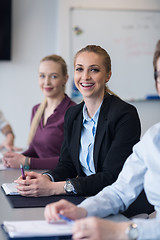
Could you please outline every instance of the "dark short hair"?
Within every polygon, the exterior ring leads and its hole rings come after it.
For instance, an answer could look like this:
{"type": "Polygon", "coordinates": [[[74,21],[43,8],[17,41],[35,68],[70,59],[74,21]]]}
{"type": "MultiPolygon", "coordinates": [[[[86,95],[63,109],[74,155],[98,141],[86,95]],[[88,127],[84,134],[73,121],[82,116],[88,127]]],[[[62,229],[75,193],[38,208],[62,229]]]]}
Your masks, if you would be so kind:
{"type": "Polygon", "coordinates": [[[159,42],[157,42],[154,54],[153,58],[153,62],[154,72],[158,71],[157,70],[157,61],[160,56],[160,40],[157,41],[159,42]]]}

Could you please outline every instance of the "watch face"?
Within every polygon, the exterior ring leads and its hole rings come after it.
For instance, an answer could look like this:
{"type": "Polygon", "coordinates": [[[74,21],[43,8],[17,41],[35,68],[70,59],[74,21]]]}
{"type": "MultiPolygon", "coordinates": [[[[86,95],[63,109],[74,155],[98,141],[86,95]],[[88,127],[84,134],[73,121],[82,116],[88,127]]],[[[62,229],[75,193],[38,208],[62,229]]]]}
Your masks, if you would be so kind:
{"type": "Polygon", "coordinates": [[[136,224],[131,224],[129,227],[128,234],[127,234],[129,238],[129,239],[134,240],[136,240],[138,237],[138,229],[136,224]]]}
{"type": "Polygon", "coordinates": [[[137,239],[138,237],[138,232],[137,228],[135,229],[136,228],[132,228],[130,231],[131,240],[132,239],[137,239]]]}
{"type": "Polygon", "coordinates": [[[73,191],[73,187],[71,183],[70,183],[66,185],[66,189],[68,192],[72,192],[73,191]]]}
{"type": "Polygon", "coordinates": [[[72,193],[74,189],[73,190],[73,186],[69,180],[67,180],[65,185],[64,188],[67,193],[72,193]]]}

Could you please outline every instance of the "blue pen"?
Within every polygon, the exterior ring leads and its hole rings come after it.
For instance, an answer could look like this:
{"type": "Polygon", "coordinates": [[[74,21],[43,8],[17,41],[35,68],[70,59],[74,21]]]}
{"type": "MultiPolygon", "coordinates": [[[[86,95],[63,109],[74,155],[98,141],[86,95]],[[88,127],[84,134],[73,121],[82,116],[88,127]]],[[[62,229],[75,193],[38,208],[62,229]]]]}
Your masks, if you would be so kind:
{"type": "Polygon", "coordinates": [[[69,223],[73,223],[74,221],[67,217],[59,213],[59,215],[58,213],[59,217],[69,223]]]}

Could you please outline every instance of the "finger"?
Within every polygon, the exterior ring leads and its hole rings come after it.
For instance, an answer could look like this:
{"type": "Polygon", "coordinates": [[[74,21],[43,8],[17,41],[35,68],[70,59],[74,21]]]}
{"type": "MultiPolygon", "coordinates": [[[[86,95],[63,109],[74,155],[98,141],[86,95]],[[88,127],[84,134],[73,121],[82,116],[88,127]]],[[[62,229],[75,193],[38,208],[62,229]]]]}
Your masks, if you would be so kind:
{"type": "Polygon", "coordinates": [[[32,186],[25,184],[21,185],[23,184],[19,185],[16,185],[17,190],[21,195],[30,197],[31,196],[38,197],[38,195],[35,189],[35,188],[32,187],[32,186]]]}
{"type": "Polygon", "coordinates": [[[12,147],[7,145],[5,147],[8,151],[12,151],[12,147]]]}
{"type": "Polygon", "coordinates": [[[5,158],[4,157],[1,159],[3,164],[7,163],[6,162],[5,158]]]}
{"type": "Polygon", "coordinates": [[[29,182],[24,182],[26,181],[28,181],[34,178],[31,178],[31,174],[27,171],[25,173],[26,178],[25,181],[21,175],[15,180],[14,181],[15,183],[22,184],[29,184],[29,182]]]}
{"type": "Polygon", "coordinates": [[[83,220],[78,220],[76,221],[74,226],[73,229],[73,239],[88,239],[86,240],[92,239],[96,239],[93,235],[92,237],[92,233],[90,231],[89,227],[88,227],[86,219],[81,219],[83,220]]]}
{"type": "Polygon", "coordinates": [[[2,162],[5,167],[9,167],[9,164],[5,158],[4,159],[3,157],[2,162]]]}
{"type": "Polygon", "coordinates": [[[19,152],[23,150],[24,149],[17,147],[13,146],[11,147],[12,151],[16,151],[19,152]]]}
{"type": "MultiPolygon", "coordinates": [[[[21,176],[20,176],[15,180],[14,181],[14,182],[19,184],[22,179],[23,181],[23,177],[21,176]]],[[[26,174],[25,173],[25,175],[26,175],[26,174]]],[[[22,181],[22,183],[23,183],[23,182],[22,181]]]]}
{"type": "Polygon", "coordinates": [[[49,204],[46,207],[46,218],[49,220],[56,220],[60,218],[58,215],[58,213],[59,213],[63,214],[63,210],[67,208],[69,208],[75,205],[65,200],[61,200],[55,203],[49,204]]]}
{"type": "Polygon", "coordinates": [[[58,220],[58,214],[55,208],[54,209],[54,204],[50,204],[46,206],[45,209],[44,213],[45,219],[49,222],[53,220],[58,220]]]}
{"type": "Polygon", "coordinates": [[[37,197],[33,194],[25,191],[21,191],[17,190],[17,191],[21,196],[30,197],[37,197]]]}
{"type": "Polygon", "coordinates": [[[81,239],[89,239],[89,235],[88,237],[85,229],[82,224],[81,226],[80,226],[76,226],[76,229],[73,230],[73,235],[72,236],[74,240],[81,239]]]}
{"type": "Polygon", "coordinates": [[[36,197],[40,196],[33,193],[31,192],[33,191],[23,191],[17,190],[20,195],[27,197],[36,197]]]}
{"type": "Polygon", "coordinates": [[[19,185],[28,185],[32,184],[31,180],[30,182],[31,178],[27,176],[27,172],[24,172],[26,179],[25,178],[24,180],[22,175],[17,179],[13,181],[19,185]]]}
{"type": "Polygon", "coordinates": [[[7,168],[11,168],[10,167],[9,163],[5,162],[3,165],[7,168]]]}
{"type": "Polygon", "coordinates": [[[35,179],[33,178],[37,179],[39,176],[43,175],[35,172],[28,172],[27,170],[26,175],[27,176],[31,179],[35,179]]]}
{"type": "Polygon", "coordinates": [[[61,211],[59,213],[73,220],[77,219],[76,218],[76,214],[77,216],[75,207],[71,207],[70,209],[59,210],[61,211]]]}
{"type": "Polygon", "coordinates": [[[5,167],[8,167],[8,165],[6,161],[4,161],[3,164],[5,167]]]}
{"type": "Polygon", "coordinates": [[[12,151],[8,151],[3,154],[5,156],[3,157],[9,158],[14,157],[14,153],[12,151]]]}
{"type": "Polygon", "coordinates": [[[50,213],[50,208],[48,204],[45,208],[44,212],[44,216],[47,221],[50,222],[51,218],[50,213]]]}

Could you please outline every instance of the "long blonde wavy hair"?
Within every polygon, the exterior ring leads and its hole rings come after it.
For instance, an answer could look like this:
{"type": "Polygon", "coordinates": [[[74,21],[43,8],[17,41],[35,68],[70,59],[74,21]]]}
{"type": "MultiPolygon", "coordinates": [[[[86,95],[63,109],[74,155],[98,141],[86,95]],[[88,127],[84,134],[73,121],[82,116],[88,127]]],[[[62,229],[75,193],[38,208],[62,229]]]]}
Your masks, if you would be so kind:
{"type": "MultiPolygon", "coordinates": [[[[44,100],[39,106],[32,120],[31,127],[30,125],[30,130],[28,138],[28,144],[30,144],[35,135],[35,133],[40,122],[42,116],[44,112],[45,108],[47,104],[47,99],[45,98],[44,100]]],[[[40,63],[46,61],[52,61],[60,64],[62,69],[62,73],[64,77],[67,75],[68,75],[67,67],[66,63],[62,57],[54,54],[53,55],[49,55],[43,58],[40,62],[40,63]]]]}

